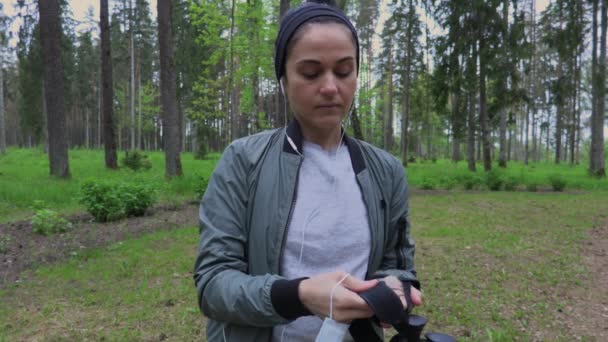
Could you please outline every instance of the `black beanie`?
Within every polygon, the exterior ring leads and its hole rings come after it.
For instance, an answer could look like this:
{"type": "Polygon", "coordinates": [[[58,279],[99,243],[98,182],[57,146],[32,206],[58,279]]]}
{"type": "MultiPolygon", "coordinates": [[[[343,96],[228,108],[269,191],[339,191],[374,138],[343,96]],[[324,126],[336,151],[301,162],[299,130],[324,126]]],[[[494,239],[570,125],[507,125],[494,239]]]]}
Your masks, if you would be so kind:
{"type": "Polygon", "coordinates": [[[310,1],[290,10],[286,13],[281,21],[279,31],[275,43],[275,73],[279,81],[284,76],[286,59],[287,47],[290,40],[299,27],[315,18],[322,17],[331,17],[342,23],[349,28],[354,38],[356,45],[357,74],[359,69],[359,42],[357,33],[353,25],[344,13],[337,8],[327,3],[330,1],[315,1],[311,2],[310,1]]]}

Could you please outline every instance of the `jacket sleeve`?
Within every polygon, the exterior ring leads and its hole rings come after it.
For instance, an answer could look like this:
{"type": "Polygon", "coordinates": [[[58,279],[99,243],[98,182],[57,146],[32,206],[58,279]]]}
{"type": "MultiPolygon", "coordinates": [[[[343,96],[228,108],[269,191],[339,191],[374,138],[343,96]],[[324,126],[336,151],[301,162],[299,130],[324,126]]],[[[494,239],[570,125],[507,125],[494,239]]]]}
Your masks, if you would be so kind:
{"type": "Polygon", "coordinates": [[[382,263],[378,271],[371,275],[372,278],[380,278],[388,276],[395,276],[402,281],[410,281],[414,287],[420,288],[420,284],[416,277],[416,273],[414,261],[415,247],[414,241],[410,235],[408,188],[407,181],[404,169],[396,159],[392,165],[393,180],[391,198],[388,208],[389,212],[389,220],[388,225],[389,233],[389,237],[384,247],[385,249],[382,263]]]}
{"type": "Polygon", "coordinates": [[[213,173],[201,202],[199,211],[200,229],[200,239],[194,272],[194,279],[201,311],[211,319],[244,325],[267,327],[288,322],[274,310],[271,298],[271,289],[273,284],[282,277],[275,275],[252,276],[248,274],[248,263],[246,253],[248,235],[246,225],[248,190],[247,179],[251,165],[240,141],[236,141],[225,150],[213,173]]]}

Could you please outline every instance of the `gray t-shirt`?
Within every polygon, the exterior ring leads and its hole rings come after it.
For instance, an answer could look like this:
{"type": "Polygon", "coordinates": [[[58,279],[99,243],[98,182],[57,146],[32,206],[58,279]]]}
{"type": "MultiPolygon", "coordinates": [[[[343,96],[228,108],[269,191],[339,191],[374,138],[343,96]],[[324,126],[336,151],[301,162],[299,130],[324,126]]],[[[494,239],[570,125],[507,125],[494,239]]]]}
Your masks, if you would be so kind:
{"type": "MultiPolygon", "coordinates": [[[[318,274],[342,270],[359,279],[364,279],[366,275],[371,244],[370,228],[366,209],[361,192],[356,180],[347,146],[343,144],[337,150],[327,151],[320,146],[304,140],[303,145],[304,158],[300,171],[296,203],[288,229],[286,244],[281,264],[281,274],[289,279],[314,276],[318,274]]],[[[305,316],[285,325],[276,326],[273,331],[273,342],[314,341],[322,324],[322,319],[315,316],[305,316]]],[[[347,333],[346,341],[353,340],[347,333]]]]}

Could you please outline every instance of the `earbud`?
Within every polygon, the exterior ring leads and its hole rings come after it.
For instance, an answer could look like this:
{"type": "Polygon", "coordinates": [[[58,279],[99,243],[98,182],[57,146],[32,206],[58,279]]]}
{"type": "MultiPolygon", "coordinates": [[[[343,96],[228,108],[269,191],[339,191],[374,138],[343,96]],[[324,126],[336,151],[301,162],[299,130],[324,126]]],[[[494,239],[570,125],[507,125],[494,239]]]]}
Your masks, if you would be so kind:
{"type": "Polygon", "coordinates": [[[279,82],[281,91],[283,95],[287,95],[285,93],[283,81],[283,78],[281,78],[279,82]]]}

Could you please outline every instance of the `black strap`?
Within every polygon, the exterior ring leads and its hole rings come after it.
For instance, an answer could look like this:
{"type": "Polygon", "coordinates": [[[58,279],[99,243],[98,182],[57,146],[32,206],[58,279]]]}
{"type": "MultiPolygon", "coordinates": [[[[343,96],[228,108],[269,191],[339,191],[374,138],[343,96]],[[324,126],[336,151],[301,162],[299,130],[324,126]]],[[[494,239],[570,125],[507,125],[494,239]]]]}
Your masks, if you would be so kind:
{"type": "MultiPolygon", "coordinates": [[[[372,310],[379,321],[387,323],[391,325],[400,333],[406,333],[409,327],[408,323],[409,313],[404,308],[399,297],[397,295],[385,282],[380,281],[376,286],[359,294],[367,303],[372,310]]],[[[409,290],[406,299],[407,300],[408,296],[411,303],[411,296],[409,296],[409,290]]],[[[410,302],[407,307],[411,307],[410,302]]]]}

